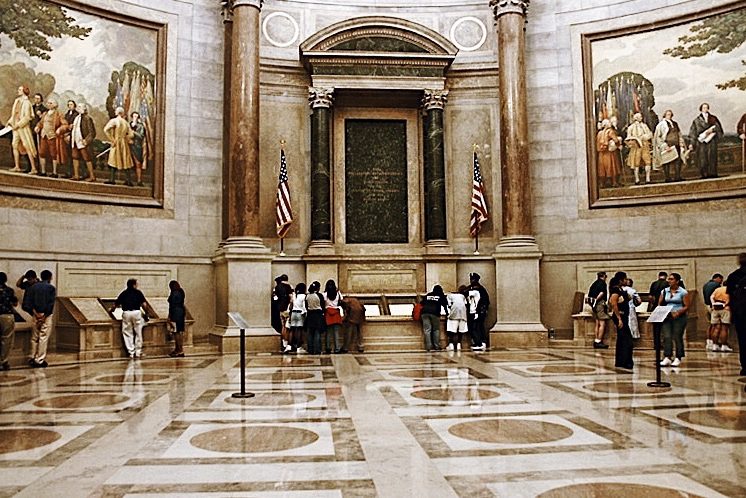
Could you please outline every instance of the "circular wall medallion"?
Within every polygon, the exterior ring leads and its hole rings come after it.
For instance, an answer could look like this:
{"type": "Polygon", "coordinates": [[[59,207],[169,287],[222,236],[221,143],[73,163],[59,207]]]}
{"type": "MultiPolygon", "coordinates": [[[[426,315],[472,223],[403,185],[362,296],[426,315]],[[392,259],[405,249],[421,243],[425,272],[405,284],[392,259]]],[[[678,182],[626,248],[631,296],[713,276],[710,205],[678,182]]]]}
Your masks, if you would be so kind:
{"type": "Polygon", "coordinates": [[[701,410],[693,410],[687,411],[677,414],[678,419],[694,424],[730,430],[737,430],[741,431],[746,430],[746,408],[735,405],[722,406],[724,407],[701,410]]]}
{"type": "Polygon", "coordinates": [[[212,430],[192,437],[190,443],[195,447],[209,451],[229,453],[262,453],[283,451],[306,446],[313,443],[319,439],[319,435],[309,430],[292,427],[278,426],[245,426],[212,430]]]}
{"type": "Polygon", "coordinates": [[[576,484],[553,489],[540,494],[537,498],[566,498],[589,497],[620,498],[625,498],[634,496],[643,497],[668,498],[703,498],[698,495],[673,489],[641,484],[627,483],[602,483],[592,483],[576,484]]]}
{"type": "Polygon", "coordinates": [[[572,429],[559,424],[535,420],[507,419],[486,419],[459,423],[450,427],[449,432],[453,435],[465,439],[479,442],[507,444],[533,444],[557,441],[570,437],[573,433],[572,429]]]}
{"type": "Polygon", "coordinates": [[[544,366],[529,367],[527,371],[543,373],[558,374],[568,374],[587,373],[596,372],[594,367],[578,365],[548,365],[544,366]]]}
{"type": "Polygon", "coordinates": [[[250,398],[234,398],[230,396],[224,399],[227,403],[238,404],[245,406],[259,406],[263,407],[278,406],[285,406],[308,403],[318,398],[314,395],[310,394],[286,392],[270,392],[256,393],[254,397],[250,398]]]}
{"type": "Polygon", "coordinates": [[[468,52],[478,50],[485,42],[487,35],[487,28],[481,20],[472,16],[467,16],[457,19],[452,25],[449,33],[449,37],[453,44],[460,50],[468,52]]]}
{"type": "Polygon", "coordinates": [[[171,379],[170,375],[164,374],[143,374],[135,376],[128,376],[124,374],[114,374],[112,375],[103,375],[95,378],[94,381],[101,383],[126,383],[130,384],[135,383],[154,383],[167,381],[171,379]]]}
{"type": "Polygon", "coordinates": [[[0,428],[0,454],[4,454],[9,453],[33,449],[48,445],[58,440],[63,436],[59,433],[51,430],[26,428],[0,428]]]}
{"type": "Polygon", "coordinates": [[[300,34],[299,26],[296,20],[290,15],[284,12],[273,12],[266,16],[262,24],[262,32],[265,38],[273,45],[280,48],[288,47],[296,42],[300,34]]]}
{"type": "Polygon", "coordinates": [[[493,399],[499,397],[500,393],[494,391],[483,389],[473,389],[466,387],[448,387],[444,388],[435,388],[419,390],[412,392],[411,396],[415,398],[434,401],[456,401],[461,402],[493,399]]]}
{"type": "Polygon", "coordinates": [[[390,372],[390,375],[394,377],[413,378],[419,379],[432,378],[448,378],[448,371],[444,369],[407,369],[405,370],[397,370],[390,372]]]}
{"type": "Polygon", "coordinates": [[[76,393],[56,396],[39,400],[32,403],[36,406],[44,408],[68,409],[81,408],[89,408],[115,405],[130,400],[129,396],[116,394],[84,393],[76,393]]]}
{"type": "Polygon", "coordinates": [[[269,373],[251,373],[246,375],[246,378],[256,381],[278,382],[282,382],[290,380],[306,380],[314,378],[314,374],[310,372],[273,372],[269,373]]]}
{"type": "Polygon", "coordinates": [[[633,394],[638,393],[642,394],[647,393],[662,393],[671,391],[672,387],[661,388],[649,387],[644,383],[622,382],[594,382],[596,383],[587,384],[582,387],[597,392],[623,394],[633,394]]]}

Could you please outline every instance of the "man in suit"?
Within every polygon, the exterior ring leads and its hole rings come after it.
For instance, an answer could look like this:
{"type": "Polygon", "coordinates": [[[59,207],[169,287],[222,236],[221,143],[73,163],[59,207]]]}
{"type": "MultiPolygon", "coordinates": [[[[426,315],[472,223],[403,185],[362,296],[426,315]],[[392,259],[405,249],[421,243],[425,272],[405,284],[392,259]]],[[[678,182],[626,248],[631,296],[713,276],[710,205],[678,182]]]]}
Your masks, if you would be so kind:
{"type": "Polygon", "coordinates": [[[690,128],[689,135],[691,143],[689,147],[695,154],[695,159],[700,171],[701,178],[714,178],[718,177],[717,166],[717,149],[719,140],[723,137],[724,133],[722,126],[718,118],[709,112],[710,108],[708,103],[702,103],[699,108],[700,114],[694,119],[690,128]]]}
{"type": "Polygon", "coordinates": [[[71,137],[73,168],[73,180],[81,180],[79,173],[81,159],[86,163],[88,174],[87,182],[95,182],[96,180],[93,168],[93,155],[92,144],[96,134],[95,125],[93,119],[88,115],[88,104],[81,103],[78,107],[81,112],[75,117],[71,127],[71,137]]]}
{"type": "Polygon", "coordinates": [[[22,148],[28,156],[31,166],[31,174],[37,174],[35,159],[37,155],[37,150],[30,125],[33,119],[33,107],[29,97],[30,89],[26,86],[19,86],[17,90],[18,97],[15,100],[12,107],[11,116],[6,125],[13,130],[12,148],[15,166],[11,171],[20,172],[20,158],[22,148]]]}

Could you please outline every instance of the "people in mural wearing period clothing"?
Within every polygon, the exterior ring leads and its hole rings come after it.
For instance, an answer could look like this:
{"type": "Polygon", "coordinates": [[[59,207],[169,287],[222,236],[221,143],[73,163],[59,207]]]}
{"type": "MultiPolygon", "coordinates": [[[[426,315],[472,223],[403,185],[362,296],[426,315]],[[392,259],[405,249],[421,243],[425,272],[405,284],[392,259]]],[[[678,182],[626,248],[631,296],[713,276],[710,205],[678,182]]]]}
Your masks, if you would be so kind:
{"type": "Polygon", "coordinates": [[[168,319],[173,325],[173,334],[175,345],[174,350],[168,354],[171,357],[184,357],[185,355],[183,348],[185,328],[186,313],[185,300],[185,292],[177,280],[173,280],[169,282],[170,294],[168,298],[169,308],[168,319]]]}
{"type": "Polygon", "coordinates": [[[62,136],[64,135],[65,124],[63,116],[59,111],[57,102],[53,99],[49,99],[46,105],[48,110],[44,113],[35,128],[35,132],[39,134],[39,159],[41,175],[45,177],[47,161],[52,163],[52,172],[50,176],[53,178],[58,178],[58,167],[61,155],[60,152],[64,145],[62,136]]]}
{"type": "MultiPolygon", "coordinates": [[[[44,105],[44,99],[43,95],[39,93],[35,93],[32,106],[33,110],[33,116],[32,120],[31,125],[32,130],[35,130],[37,125],[46,111],[48,110],[44,105]]],[[[34,136],[35,144],[38,150],[40,141],[38,133],[35,133],[34,136]]]]}
{"type": "Polygon", "coordinates": [[[673,120],[673,112],[670,110],[665,110],[663,114],[663,118],[658,124],[655,129],[653,140],[653,161],[655,170],[663,169],[666,182],[682,180],[681,172],[683,161],[683,153],[686,149],[684,138],[677,122],[673,120]],[[671,176],[671,167],[674,168],[674,177],[671,176]]]}
{"type": "Polygon", "coordinates": [[[746,141],[746,113],[744,113],[740,119],[738,123],[736,128],[736,132],[742,141],[746,141]]]}
{"type": "Polygon", "coordinates": [[[145,150],[144,146],[146,138],[146,130],[138,112],[133,112],[131,115],[130,126],[133,133],[133,139],[130,148],[134,163],[137,183],[137,186],[144,186],[142,179],[142,172],[147,166],[146,158],[144,154],[145,150]]]}
{"type": "Polygon", "coordinates": [[[671,273],[667,278],[668,287],[663,290],[659,298],[659,305],[668,305],[673,307],[661,327],[661,332],[663,337],[664,357],[659,365],[679,367],[685,355],[683,338],[687,322],[687,313],[691,303],[691,297],[686,289],[681,286],[681,276],[677,273],[671,273]],[[675,359],[673,351],[674,344],[676,350],[675,359]]]}
{"type": "Polygon", "coordinates": [[[596,139],[596,148],[598,155],[598,175],[602,187],[620,186],[621,165],[620,150],[623,142],[609,120],[605,118],[602,122],[602,128],[598,133],[596,139]]]}
{"type": "Polygon", "coordinates": [[[37,174],[35,159],[37,155],[37,149],[35,145],[31,125],[34,116],[32,104],[28,97],[30,91],[28,87],[24,86],[19,86],[17,90],[17,97],[13,104],[10,118],[7,122],[7,126],[11,127],[13,132],[12,145],[15,167],[10,171],[20,172],[20,156],[22,152],[28,156],[31,166],[30,174],[37,174]]]}
{"type": "Polygon", "coordinates": [[[80,110],[79,114],[75,117],[71,127],[70,138],[72,147],[73,175],[72,180],[81,180],[80,173],[80,161],[83,160],[86,164],[88,175],[86,181],[95,183],[96,179],[93,167],[93,153],[92,144],[96,134],[96,130],[94,122],[88,113],[88,105],[82,103],[78,106],[80,110]]]}
{"type": "Polygon", "coordinates": [[[643,117],[641,113],[636,113],[633,117],[633,122],[628,126],[625,140],[625,144],[628,150],[627,162],[629,167],[633,170],[636,185],[640,185],[640,168],[644,166],[645,178],[644,183],[650,183],[651,167],[652,163],[651,154],[651,145],[653,134],[647,124],[643,122],[643,117]]]}
{"type": "Polygon", "coordinates": [[[72,150],[74,146],[72,142],[71,130],[75,120],[79,114],[75,100],[68,100],[67,105],[67,110],[65,113],[64,118],[67,125],[65,129],[64,139],[62,143],[64,145],[60,150],[60,163],[61,167],[67,166],[67,172],[66,177],[71,178],[75,175],[72,162],[72,150]]]}
{"type": "Polygon", "coordinates": [[[629,326],[629,319],[630,301],[628,293],[622,288],[626,282],[626,274],[618,271],[609,283],[609,304],[611,316],[617,330],[617,335],[615,357],[615,367],[631,370],[633,367],[633,340],[629,326]]]}
{"type": "Polygon", "coordinates": [[[130,146],[133,140],[133,133],[131,128],[125,117],[125,110],[121,107],[117,107],[115,111],[116,116],[109,121],[105,126],[103,131],[111,143],[111,147],[108,158],[108,164],[111,170],[110,180],[104,183],[112,185],[116,184],[116,179],[117,171],[122,170],[125,172],[125,185],[130,186],[134,185],[131,180],[131,170],[133,166],[132,156],[130,150],[130,146]]]}
{"type": "Polygon", "coordinates": [[[699,106],[700,113],[694,120],[690,128],[689,136],[691,143],[690,148],[694,153],[696,163],[699,168],[701,178],[714,178],[718,177],[718,166],[717,149],[719,140],[723,137],[724,133],[722,126],[718,118],[710,113],[709,104],[704,103],[699,106]]]}

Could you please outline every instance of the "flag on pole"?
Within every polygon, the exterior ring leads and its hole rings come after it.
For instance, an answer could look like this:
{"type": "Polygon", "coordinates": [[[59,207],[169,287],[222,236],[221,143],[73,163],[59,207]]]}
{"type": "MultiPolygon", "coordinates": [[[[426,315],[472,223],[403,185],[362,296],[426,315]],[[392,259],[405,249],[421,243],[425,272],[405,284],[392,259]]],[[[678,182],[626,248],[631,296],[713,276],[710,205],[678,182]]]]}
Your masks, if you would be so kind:
{"type": "Polygon", "coordinates": [[[281,149],[281,161],[278,184],[276,199],[276,226],[278,237],[283,239],[290,227],[293,221],[290,195],[288,183],[288,174],[286,158],[284,149],[281,149]]]}
{"type": "Polygon", "coordinates": [[[477,154],[475,150],[473,154],[473,184],[471,200],[471,212],[470,233],[472,237],[476,237],[480,231],[482,225],[488,218],[488,209],[484,193],[484,186],[477,154]]]}

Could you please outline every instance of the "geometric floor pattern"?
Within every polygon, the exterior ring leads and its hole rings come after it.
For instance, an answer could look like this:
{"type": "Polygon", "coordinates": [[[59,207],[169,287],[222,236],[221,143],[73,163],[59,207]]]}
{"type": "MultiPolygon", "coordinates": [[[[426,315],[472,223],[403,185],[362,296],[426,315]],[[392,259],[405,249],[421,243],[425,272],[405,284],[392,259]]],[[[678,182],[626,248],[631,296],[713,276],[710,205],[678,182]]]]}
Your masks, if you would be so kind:
{"type": "Polygon", "coordinates": [[[240,389],[238,355],[95,362],[38,369],[17,369],[0,373],[0,496],[82,496],[148,498],[163,497],[464,497],[746,497],[746,378],[740,377],[736,354],[690,352],[680,369],[663,369],[671,388],[653,389],[646,385],[656,376],[650,350],[635,351],[635,372],[615,370],[613,351],[550,348],[433,354],[405,353],[322,356],[248,356],[245,387],[256,397],[241,400],[230,395],[240,389]]]}

